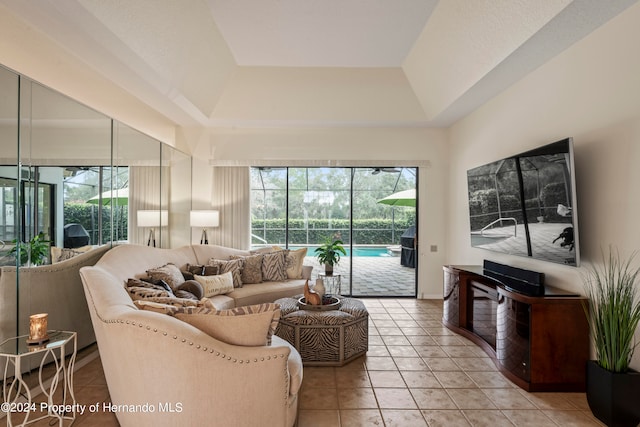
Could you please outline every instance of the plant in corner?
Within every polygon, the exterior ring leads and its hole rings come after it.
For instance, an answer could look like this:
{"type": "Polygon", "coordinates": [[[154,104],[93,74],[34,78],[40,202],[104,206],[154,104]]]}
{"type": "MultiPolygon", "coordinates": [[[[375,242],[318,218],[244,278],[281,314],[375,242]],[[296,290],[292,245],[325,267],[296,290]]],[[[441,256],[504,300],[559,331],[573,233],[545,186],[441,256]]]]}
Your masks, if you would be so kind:
{"type": "Polygon", "coordinates": [[[325,268],[325,275],[333,275],[333,267],[338,264],[342,255],[346,256],[346,251],[343,246],[344,243],[341,240],[328,238],[322,245],[315,249],[315,254],[320,264],[324,264],[325,268]]]}
{"type": "Polygon", "coordinates": [[[37,235],[33,236],[31,240],[27,243],[22,243],[18,244],[17,238],[13,240],[14,247],[11,249],[10,254],[15,255],[19,260],[19,264],[22,266],[29,264],[36,266],[44,263],[49,253],[49,247],[50,241],[46,240],[43,232],[39,232],[37,235]]]}
{"type": "Polygon", "coordinates": [[[596,361],[589,361],[587,367],[587,397],[589,405],[594,415],[609,426],[636,426],[640,420],[640,408],[637,402],[637,397],[640,393],[640,373],[628,368],[638,343],[635,343],[634,337],[640,318],[640,302],[636,297],[637,284],[640,268],[632,266],[636,253],[625,259],[621,259],[619,252],[610,247],[607,255],[603,251],[601,267],[592,266],[584,277],[585,290],[589,301],[585,306],[591,334],[595,345],[596,361]]]}

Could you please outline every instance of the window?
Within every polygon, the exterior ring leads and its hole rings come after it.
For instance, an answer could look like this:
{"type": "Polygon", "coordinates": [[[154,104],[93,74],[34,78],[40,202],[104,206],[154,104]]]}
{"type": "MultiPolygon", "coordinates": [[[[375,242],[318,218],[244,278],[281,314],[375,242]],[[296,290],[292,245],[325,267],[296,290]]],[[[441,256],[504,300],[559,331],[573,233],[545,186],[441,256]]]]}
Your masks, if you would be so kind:
{"type": "Polygon", "coordinates": [[[374,167],[354,168],[320,167],[289,168],[285,167],[258,167],[251,170],[251,186],[252,243],[253,247],[276,245],[293,249],[307,247],[306,265],[315,265],[314,275],[323,273],[323,267],[317,264],[314,255],[315,247],[328,239],[340,239],[348,251],[348,255],[341,260],[335,273],[342,275],[342,293],[357,296],[416,296],[416,266],[408,267],[401,262],[400,236],[408,229],[416,226],[417,210],[415,200],[412,206],[396,207],[379,203],[381,199],[402,190],[415,189],[417,182],[417,168],[395,167],[382,168],[374,167]]]}

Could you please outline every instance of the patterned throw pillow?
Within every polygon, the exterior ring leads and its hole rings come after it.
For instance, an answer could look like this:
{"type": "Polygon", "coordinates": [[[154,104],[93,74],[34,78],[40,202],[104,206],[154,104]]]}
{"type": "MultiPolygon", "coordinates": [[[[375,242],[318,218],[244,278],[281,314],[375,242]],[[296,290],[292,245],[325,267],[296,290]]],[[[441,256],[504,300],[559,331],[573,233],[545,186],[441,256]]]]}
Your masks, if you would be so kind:
{"type": "Polygon", "coordinates": [[[215,308],[211,302],[206,297],[199,301],[195,301],[190,299],[174,298],[149,298],[151,299],[138,300],[134,301],[134,305],[141,310],[153,311],[162,314],[173,315],[180,310],[197,309],[215,311],[215,308]]]}
{"type": "Polygon", "coordinates": [[[233,279],[233,275],[231,271],[220,275],[210,276],[204,276],[194,275],[196,281],[202,285],[204,297],[209,298],[216,295],[225,294],[233,291],[234,287],[233,279]]]}
{"type": "Polygon", "coordinates": [[[214,266],[204,265],[197,265],[187,264],[185,270],[180,270],[185,280],[195,280],[194,275],[206,276],[218,274],[218,268],[214,266]]]}
{"type": "Polygon", "coordinates": [[[154,298],[161,297],[173,297],[173,295],[166,291],[155,288],[132,286],[128,286],[127,290],[133,301],[144,299],[154,298]]]}
{"type": "Polygon", "coordinates": [[[244,259],[228,260],[222,260],[211,258],[208,264],[218,268],[218,274],[222,274],[228,272],[232,272],[233,278],[233,284],[235,288],[241,288],[243,284],[241,276],[244,265],[244,259]]]}
{"type": "Polygon", "coordinates": [[[230,259],[244,259],[244,265],[241,274],[241,279],[243,284],[254,284],[262,282],[262,270],[263,254],[256,254],[258,255],[242,256],[230,256],[230,259]]]}
{"type": "Polygon", "coordinates": [[[262,277],[263,281],[283,281],[287,279],[286,265],[285,263],[286,257],[289,251],[285,250],[264,254],[262,265],[262,277]]]}
{"type": "Polygon", "coordinates": [[[154,281],[159,280],[163,280],[174,290],[183,283],[185,280],[182,274],[177,266],[173,264],[169,263],[161,267],[156,268],[147,270],[147,274],[150,279],[154,281]]]}
{"type": "Polygon", "coordinates": [[[78,255],[85,253],[89,251],[93,248],[90,244],[85,246],[76,248],[64,248],[53,246],[50,248],[51,254],[51,264],[70,259],[78,255]]]}
{"type": "Polygon", "coordinates": [[[280,308],[278,304],[266,303],[218,311],[213,311],[209,309],[195,309],[191,308],[179,309],[175,312],[175,317],[192,325],[216,339],[233,345],[252,346],[262,346],[271,344],[271,339],[280,318],[280,308]]]}

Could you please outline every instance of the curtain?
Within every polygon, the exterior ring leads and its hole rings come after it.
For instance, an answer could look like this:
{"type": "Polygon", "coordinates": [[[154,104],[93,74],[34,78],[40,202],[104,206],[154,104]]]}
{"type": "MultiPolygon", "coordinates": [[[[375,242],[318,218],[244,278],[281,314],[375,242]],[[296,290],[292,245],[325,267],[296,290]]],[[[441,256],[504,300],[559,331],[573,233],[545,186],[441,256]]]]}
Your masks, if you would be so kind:
{"type": "Polygon", "coordinates": [[[211,231],[209,242],[213,244],[240,249],[249,249],[250,245],[250,167],[219,167],[213,167],[212,208],[220,211],[220,225],[211,231]]]}
{"type": "MultiPolygon", "coordinates": [[[[168,209],[169,193],[169,167],[147,166],[129,166],[129,212],[128,223],[129,225],[128,236],[129,243],[136,244],[147,244],[147,240],[150,230],[146,228],[137,227],[137,214],[138,210],[151,210],[168,209]]],[[[161,229],[156,229],[156,241],[161,241],[160,247],[170,247],[168,239],[169,234],[165,228],[161,229]]]]}

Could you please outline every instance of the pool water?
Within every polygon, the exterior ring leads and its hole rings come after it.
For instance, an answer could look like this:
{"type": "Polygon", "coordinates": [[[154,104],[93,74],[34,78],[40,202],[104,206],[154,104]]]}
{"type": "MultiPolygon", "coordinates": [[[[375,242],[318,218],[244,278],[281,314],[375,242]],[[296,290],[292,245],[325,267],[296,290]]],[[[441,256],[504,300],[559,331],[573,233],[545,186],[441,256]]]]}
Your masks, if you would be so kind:
{"type": "MultiPolygon", "coordinates": [[[[387,251],[386,247],[354,247],[353,250],[353,257],[388,257],[392,256],[387,251]]],[[[315,256],[314,250],[318,247],[310,246],[307,251],[307,256],[315,256]]],[[[302,248],[301,246],[290,246],[289,249],[294,250],[302,248]]],[[[350,254],[350,250],[348,247],[344,247],[347,253],[347,258],[350,254]]]]}

